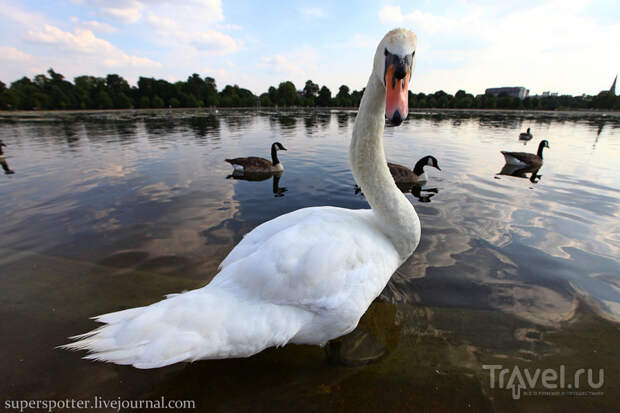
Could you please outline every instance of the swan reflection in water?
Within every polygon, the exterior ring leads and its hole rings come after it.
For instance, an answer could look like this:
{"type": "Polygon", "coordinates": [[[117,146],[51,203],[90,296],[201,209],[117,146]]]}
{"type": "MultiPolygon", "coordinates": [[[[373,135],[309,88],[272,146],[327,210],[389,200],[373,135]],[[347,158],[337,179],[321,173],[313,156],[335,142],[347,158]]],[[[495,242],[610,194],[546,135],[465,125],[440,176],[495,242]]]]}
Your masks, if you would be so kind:
{"type": "MultiPolygon", "coordinates": [[[[530,166],[512,165],[506,163],[501,170],[497,175],[504,175],[527,179],[534,184],[538,183],[542,175],[538,174],[539,169],[540,170],[541,166],[530,166]]],[[[495,177],[499,180],[498,176],[495,177]]]]}
{"type": "Polygon", "coordinates": [[[264,181],[270,178],[274,179],[273,180],[272,191],[275,197],[283,197],[285,192],[287,192],[287,187],[279,187],[279,182],[282,175],[284,171],[270,172],[263,172],[245,173],[242,171],[234,171],[233,174],[228,175],[226,179],[232,179],[250,181],[264,181]]]}
{"type": "MultiPolygon", "coordinates": [[[[418,183],[404,183],[400,182],[395,185],[404,193],[411,193],[419,202],[426,203],[431,202],[431,198],[439,192],[438,188],[428,188],[424,187],[418,183]]],[[[355,185],[355,189],[354,191],[356,195],[361,194],[361,196],[364,196],[359,186],[355,185]]]]}

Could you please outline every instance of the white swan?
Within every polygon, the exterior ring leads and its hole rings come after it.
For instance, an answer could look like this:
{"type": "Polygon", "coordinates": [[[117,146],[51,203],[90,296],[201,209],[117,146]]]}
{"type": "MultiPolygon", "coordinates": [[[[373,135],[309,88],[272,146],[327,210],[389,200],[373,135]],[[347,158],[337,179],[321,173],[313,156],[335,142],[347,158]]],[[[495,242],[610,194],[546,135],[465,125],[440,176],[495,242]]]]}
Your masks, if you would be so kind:
{"type": "Polygon", "coordinates": [[[408,85],[415,63],[416,36],[411,31],[396,29],[387,34],[377,47],[373,68],[354,124],[350,153],[353,174],[372,208],[367,210],[353,210],[331,207],[306,208],[278,217],[255,228],[234,248],[221,264],[219,273],[203,288],[171,296],[150,306],[129,309],[96,317],[105,326],[72,338],[80,340],[62,347],[66,349],[91,351],[85,358],[132,365],[138,368],[155,368],[183,361],[251,356],[268,347],[293,343],[323,345],[329,340],[352,331],[373,300],[380,294],[393,273],[414,251],[420,239],[420,223],[414,208],[396,186],[389,172],[383,149],[383,131],[386,115],[397,125],[407,116],[408,85]]]}

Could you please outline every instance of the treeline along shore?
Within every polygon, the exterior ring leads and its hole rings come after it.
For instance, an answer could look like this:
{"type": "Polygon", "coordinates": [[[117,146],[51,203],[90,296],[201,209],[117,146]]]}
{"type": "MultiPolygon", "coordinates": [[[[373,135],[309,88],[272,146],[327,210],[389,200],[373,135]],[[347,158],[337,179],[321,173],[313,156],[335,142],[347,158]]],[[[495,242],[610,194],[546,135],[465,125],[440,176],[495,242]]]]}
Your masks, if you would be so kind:
{"type": "MultiPolygon", "coordinates": [[[[172,83],[162,79],[140,77],[136,86],[130,86],[128,82],[117,74],[110,74],[105,77],[85,76],[75,77],[72,83],[50,68],[46,74],[39,74],[32,78],[24,77],[11,83],[9,87],[0,80],[0,110],[65,110],[98,109],[222,107],[287,106],[310,107],[358,107],[364,91],[352,90],[344,84],[333,97],[331,89],[308,80],[301,91],[289,80],[270,87],[268,91],[257,96],[247,89],[234,85],[227,85],[218,92],[215,78],[193,74],[185,80],[172,83]]],[[[620,97],[609,91],[602,91],[596,95],[569,96],[571,95],[516,98],[505,95],[472,95],[461,89],[453,96],[441,90],[431,94],[409,92],[409,108],[506,109],[546,110],[567,109],[595,109],[620,110],[620,97]]]]}

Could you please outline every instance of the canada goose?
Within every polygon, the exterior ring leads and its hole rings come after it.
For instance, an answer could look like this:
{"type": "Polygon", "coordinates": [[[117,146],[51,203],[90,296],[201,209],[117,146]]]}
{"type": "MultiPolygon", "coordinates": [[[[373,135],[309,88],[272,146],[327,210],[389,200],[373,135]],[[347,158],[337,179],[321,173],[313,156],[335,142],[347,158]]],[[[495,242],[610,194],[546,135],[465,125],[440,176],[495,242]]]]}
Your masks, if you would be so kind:
{"type": "Polygon", "coordinates": [[[4,157],[4,153],[2,148],[7,146],[2,142],[4,141],[0,140],[0,157],[4,157]]]}
{"type": "Polygon", "coordinates": [[[539,144],[537,154],[535,155],[530,153],[520,152],[511,152],[501,151],[505,158],[506,164],[513,165],[527,166],[536,167],[540,167],[543,162],[543,148],[549,148],[548,140],[542,140],[539,144]]]}
{"type": "Polygon", "coordinates": [[[438,165],[437,159],[432,156],[425,156],[417,162],[412,170],[404,166],[397,164],[388,162],[388,167],[392,176],[397,184],[402,183],[422,183],[427,181],[427,177],[424,171],[424,166],[431,166],[441,170],[438,165]]]}
{"type": "Polygon", "coordinates": [[[270,347],[279,347],[289,343],[324,345],[330,340],[351,332],[374,299],[380,294],[395,271],[416,250],[421,234],[420,221],[413,206],[397,188],[389,172],[383,147],[383,132],[386,114],[392,124],[400,124],[407,115],[408,86],[415,64],[417,37],[406,29],[394,29],[384,37],[376,50],[372,71],[355,120],[349,152],[353,176],[364,192],[371,209],[347,209],[327,206],[304,208],[278,217],[259,226],[246,235],[221,263],[219,273],[203,288],[172,295],[152,305],[124,310],[95,317],[105,326],[72,338],[78,340],[62,348],[91,351],[85,358],[132,365],[138,368],[157,368],[177,362],[250,356],[270,347]]]}
{"type": "Polygon", "coordinates": [[[530,131],[530,128],[528,127],[526,132],[524,132],[520,133],[519,138],[521,140],[529,140],[533,138],[533,136],[530,131]]]}
{"type": "Polygon", "coordinates": [[[233,165],[233,168],[237,171],[247,173],[269,172],[282,171],[284,169],[278,158],[277,153],[278,150],[287,150],[280,142],[274,142],[271,147],[271,153],[272,161],[259,157],[250,157],[229,159],[225,159],[225,161],[233,165]]]}

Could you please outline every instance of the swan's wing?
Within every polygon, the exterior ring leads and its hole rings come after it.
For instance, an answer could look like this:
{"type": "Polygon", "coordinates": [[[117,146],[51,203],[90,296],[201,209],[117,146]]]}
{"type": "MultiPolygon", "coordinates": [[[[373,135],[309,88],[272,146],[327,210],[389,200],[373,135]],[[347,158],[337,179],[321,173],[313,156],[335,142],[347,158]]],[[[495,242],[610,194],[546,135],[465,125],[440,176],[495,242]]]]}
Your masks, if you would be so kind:
{"type": "Polygon", "coordinates": [[[240,295],[279,304],[300,306],[311,309],[326,309],[333,308],[354,297],[361,300],[360,305],[366,305],[380,293],[387,280],[400,264],[400,259],[391,242],[379,229],[371,210],[352,210],[329,207],[303,209],[277,218],[258,227],[244,238],[222,263],[220,273],[213,279],[212,284],[223,287],[240,295]]]}

